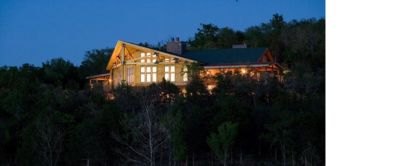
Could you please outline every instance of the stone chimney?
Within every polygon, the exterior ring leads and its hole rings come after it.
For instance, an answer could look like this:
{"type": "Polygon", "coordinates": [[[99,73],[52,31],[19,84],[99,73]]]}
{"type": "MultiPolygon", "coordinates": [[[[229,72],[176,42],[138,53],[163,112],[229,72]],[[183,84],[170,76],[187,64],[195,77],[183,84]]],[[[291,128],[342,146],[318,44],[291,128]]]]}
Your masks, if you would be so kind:
{"type": "Polygon", "coordinates": [[[166,44],[166,48],[167,52],[168,52],[178,55],[182,55],[186,48],[186,44],[185,42],[181,42],[177,36],[176,38],[172,38],[172,40],[166,44]]]}

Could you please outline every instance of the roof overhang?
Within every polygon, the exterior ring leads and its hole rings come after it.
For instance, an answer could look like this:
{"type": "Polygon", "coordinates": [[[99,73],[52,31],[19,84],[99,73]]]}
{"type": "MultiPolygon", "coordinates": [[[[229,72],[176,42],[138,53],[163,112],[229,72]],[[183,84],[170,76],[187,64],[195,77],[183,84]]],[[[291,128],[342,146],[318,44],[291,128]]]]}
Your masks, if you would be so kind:
{"type": "Polygon", "coordinates": [[[101,79],[106,78],[110,76],[110,73],[103,73],[105,74],[100,74],[84,77],[87,79],[101,79]]]}
{"type": "Polygon", "coordinates": [[[106,70],[111,70],[113,67],[114,62],[116,61],[117,57],[120,53],[123,45],[125,45],[125,47],[128,47],[141,50],[143,51],[152,52],[156,52],[169,56],[185,60],[189,62],[197,62],[197,61],[183,57],[169,53],[153,49],[145,47],[135,44],[119,40],[118,40],[115,47],[113,52],[107,65],[106,70]]]}
{"type": "Polygon", "coordinates": [[[268,67],[272,65],[268,64],[236,64],[228,65],[222,64],[220,65],[210,65],[204,66],[204,69],[215,69],[232,68],[244,68],[261,67],[268,67]]]}

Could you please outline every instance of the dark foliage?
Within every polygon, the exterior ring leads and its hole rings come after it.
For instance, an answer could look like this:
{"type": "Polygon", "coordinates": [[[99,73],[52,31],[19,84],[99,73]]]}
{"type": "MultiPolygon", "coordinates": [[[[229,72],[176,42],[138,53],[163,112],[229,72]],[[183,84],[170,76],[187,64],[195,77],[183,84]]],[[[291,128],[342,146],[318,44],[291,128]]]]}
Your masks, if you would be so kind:
{"type": "Polygon", "coordinates": [[[38,67],[27,64],[17,67],[0,67],[0,165],[83,165],[89,163],[93,165],[179,165],[187,164],[204,165],[324,165],[325,161],[325,20],[308,20],[285,22],[281,15],[274,15],[272,21],[248,28],[245,32],[236,31],[229,28],[219,28],[211,24],[203,24],[190,44],[192,48],[226,48],[233,44],[244,42],[253,47],[269,47],[286,70],[283,82],[266,75],[257,80],[251,79],[249,74],[227,73],[216,76],[217,87],[209,92],[198,75],[202,72],[201,66],[194,64],[189,67],[190,82],[187,86],[185,95],[181,94],[175,85],[165,80],[145,88],[135,88],[123,85],[113,91],[115,100],[107,100],[101,88],[88,89],[83,76],[105,72],[105,66],[112,49],[95,50],[88,52],[79,68],[62,59],[53,59],[38,67]]]}

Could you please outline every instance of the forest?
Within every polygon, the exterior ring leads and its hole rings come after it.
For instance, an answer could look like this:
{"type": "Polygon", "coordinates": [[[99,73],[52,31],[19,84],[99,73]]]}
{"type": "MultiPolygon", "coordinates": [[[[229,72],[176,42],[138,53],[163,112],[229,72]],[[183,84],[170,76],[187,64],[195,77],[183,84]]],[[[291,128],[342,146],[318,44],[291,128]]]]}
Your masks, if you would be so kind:
{"type": "MultiPolygon", "coordinates": [[[[184,96],[173,83],[163,81],[144,88],[132,87],[122,84],[112,92],[116,98],[108,101],[101,87],[90,88],[85,77],[94,74],[105,73],[105,67],[112,52],[113,48],[95,49],[86,52],[84,59],[79,66],[61,58],[52,59],[39,66],[28,64],[0,67],[0,165],[44,165],[48,166],[65,165],[146,165],[154,166],[163,165],[241,165],[292,166],[297,165],[314,166],[325,165],[325,19],[309,19],[285,21],[282,15],[276,14],[271,19],[241,31],[226,27],[219,27],[213,24],[201,24],[194,35],[188,40],[188,49],[219,48],[230,48],[232,44],[245,43],[250,47],[268,47],[286,71],[282,82],[273,77],[257,80],[250,79],[250,76],[236,73],[228,73],[216,76],[217,87],[210,92],[205,87],[199,75],[202,71],[201,66],[194,64],[190,69],[190,81],[186,88],[188,93],[184,96]]],[[[160,44],[154,46],[142,44],[162,50],[164,46],[160,44]]]]}

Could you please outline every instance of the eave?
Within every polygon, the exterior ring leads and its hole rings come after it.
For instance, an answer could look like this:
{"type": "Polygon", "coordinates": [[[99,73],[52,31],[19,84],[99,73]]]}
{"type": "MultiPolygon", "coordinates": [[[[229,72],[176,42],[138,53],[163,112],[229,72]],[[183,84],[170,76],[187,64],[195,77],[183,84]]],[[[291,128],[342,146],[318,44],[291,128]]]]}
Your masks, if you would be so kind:
{"type": "Polygon", "coordinates": [[[105,74],[100,74],[84,77],[87,79],[94,79],[98,78],[109,77],[110,75],[110,73],[103,73],[105,74]]]}
{"type": "Polygon", "coordinates": [[[268,67],[272,65],[268,64],[222,64],[220,65],[208,65],[204,66],[204,69],[215,69],[232,68],[243,68],[260,67],[268,67]]]}

